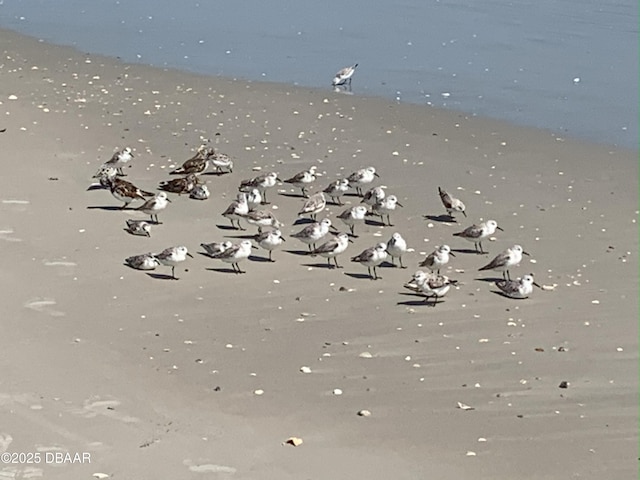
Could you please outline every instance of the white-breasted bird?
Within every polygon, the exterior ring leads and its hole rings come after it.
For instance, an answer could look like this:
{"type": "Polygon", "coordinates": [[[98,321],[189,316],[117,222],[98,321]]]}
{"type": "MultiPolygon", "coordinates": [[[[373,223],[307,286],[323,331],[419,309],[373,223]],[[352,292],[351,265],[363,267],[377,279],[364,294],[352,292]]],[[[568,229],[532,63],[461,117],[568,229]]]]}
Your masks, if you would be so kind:
{"type": "Polygon", "coordinates": [[[519,245],[513,245],[502,252],[494,258],[486,265],[480,268],[479,271],[492,270],[502,272],[504,280],[511,280],[509,268],[519,265],[523,258],[523,254],[529,256],[529,254],[519,245]]]}
{"type": "Polygon", "coordinates": [[[479,224],[475,224],[458,233],[452,235],[460,237],[474,244],[477,253],[482,254],[488,252],[484,252],[481,243],[482,241],[495,233],[496,229],[503,231],[503,229],[499,226],[495,220],[488,220],[479,224]]]}
{"type": "Polygon", "coordinates": [[[419,266],[428,268],[431,272],[435,272],[440,274],[440,269],[447,265],[450,259],[450,256],[455,256],[448,245],[442,245],[440,246],[436,246],[433,252],[430,253],[423,261],[419,263],[419,266]]]}
{"type": "Polygon", "coordinates": [[[340,69],[335,75],[332,81],[332,84],[334,87],[344,85],[351,85],[351,80],[356,68],[358,67],[358,62],[357,64],[340,69]]]}
{"type": "Polygon", "coordinates": [[[541,288],[539,284],[534,281],[533,274],[527,274],[516,280],[501,280],[496,282],[496,285],[505,296],[516,299],[523,299],[528,298],[531,294],[534,286],[541,288]]]}
{"type": "Polygon", "coordinates": [[[399,258],[400,268],[406,268],[402,262],[402,256],[406,253],[408,249],[407,244],[405,240],[399,232],[395,232],[392,236],[387,243],[387,251],[391,259],[394,266],[395,266],[395,258],[399,258]]]}
{"type": "Polygon", "coordinates": [[[387,246],[383,241],[374,246],[366,249],[356,256],[352,257],[350,261],[360,263],[368,268],[369,275],[372,280],[376,280],[380,278],[377,274],[376,267],[378,266],[386,260],[388,256],[387,250],[387,246]]]}

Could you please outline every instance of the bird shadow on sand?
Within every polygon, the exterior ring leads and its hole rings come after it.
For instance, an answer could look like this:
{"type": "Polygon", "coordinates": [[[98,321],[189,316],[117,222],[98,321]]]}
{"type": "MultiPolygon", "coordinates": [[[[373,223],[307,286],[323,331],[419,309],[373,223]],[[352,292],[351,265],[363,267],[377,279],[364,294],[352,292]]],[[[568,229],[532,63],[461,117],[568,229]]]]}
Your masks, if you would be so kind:
{"type": "Polygon", "coordinates": [[[251,261],[262,263],[273,263],[274,261],[269,260],[268,256],[259,256],[251,255],[251,256],[247,258],[251,261]]]}
{"type": "Polygon", "coordinates": [[[381,227],[392,226],[394,225],[389,225],[382,221],[369,218],[368,218],[363,222],[367,225],[376,226],[381,227]]]}
{"type": "Polygon", "coordinates": [[[338,268],[344,268],[341,266],[342,267],[337,267],[333,264],[329,265],[329,264],[325,262],[323,263],[305,264],[301,264],[301,265],[306,267],[321,268],[331,270],[338,268]]]}
{"type": "Polygon", "coordinates": [[[443,223],[458,223],[455,219],[455,218],[451,216],[446,214],[441,214],[443,215],[423,215],[423,218],[433,221],[443,223]]]}
{"type": "Polygon", "coordinates": [[[224,224],[216,224],[216,227],[219,229],[223,230],[242,231],[236,227],[232,227],[232,226],[224,224]]]}
{"type": "Polygon", "coordinates": [[[493,284],[499,281],[503,281],[504,279],[501,277],[485,277],[481,278],[475,278],[474,280],[493,284]]]}
{"type": "Polygon", "coordinates": [[[316,222],[310,218],[306,217],[299,217],[301,218],[297,218],[293,224],[294,226],[297,225],[308,224],[316,222]]]}
{"type": "Polygon", "coordinates": [[[108,211],[131,211],[136,209],[130,208],[124,208],[124,209],[118,206],[113,206],[109,205],[111,206],[87,206],[86,208],[90,210],[95,210],[93,209],[108,211]]]}
{"type": "Polygon", "coordinates": [[[253,234],[245,233],[244,234],[232,235],[224,235],[223,239],[224,238],[235,239],[249,240],[252,240],[256,238],[257,234],[253,234]]]}
{"type": "Polygon", "coordinates": [[[147,273],[148,276],[154,279],[161,280],[178,280],[178,278],[175,278],[170,275],[166,274],[152,273],[147,273]]]}
{"type": "Polygon", "coordinates": [[[488,252],[485,252],[481,253],[477,251],[474,249],[451,249],[451,252],[465,254],[484,255],[488,254],[488,252]]]}
{"type": "Polygon", "coordinates": [[[283,252],[289,253],[295,255],[302,256],[306,256],[310,255],[310,253],[307,249],[307,251],[303,250],[283,250],[283,252]]]}
{"type": "Polygon", "coordinates": [[[438,301],[435,302],[421,295],[403,292],[400,292],[400,295],[417,298],[415,299],[398,302],[397,301],[397,305],[414,306],[430,306],[434,307],[438,303],[442,303],[438,301]],[[420,300],[416,299],[419,298],[420,300]]]}
{"type": "MultiPolygon", "coordinates": [[[[357,273],[345,272],[345,275],[351,277],[351,278],[360,279],[375,280],[375,278],[373,278],[367,273],[357,273]]],[[[379,276],[378,279],[379,279],[383,278],[379,276]]]]}
{"type": "Polygon", "coordinates": [[[283,193],[279,193],[279,195],[291,198],[307,198],[309,197],[305,197],[302,193],[297,193],[281,192],[283,193]]]}
{"type": "MultiPolygon", "coordinates": [[[[205,268],[205,270],[210,271],[219,272],[217,273],[236,274],[240,274],[240,272],[238,272],[232,268],[205,268]]],[[[241,272],[245,274],[245,271],[241,272]]]]}

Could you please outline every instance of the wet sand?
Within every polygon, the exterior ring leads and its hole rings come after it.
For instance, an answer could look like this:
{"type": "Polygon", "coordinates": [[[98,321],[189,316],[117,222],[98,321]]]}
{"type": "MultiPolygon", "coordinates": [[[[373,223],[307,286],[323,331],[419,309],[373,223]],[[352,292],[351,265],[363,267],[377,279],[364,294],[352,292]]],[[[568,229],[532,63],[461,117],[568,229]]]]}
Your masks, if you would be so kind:
{"type": "MultiPolygon", "coordinates": [[[[89,478],[96,472],[115,478],[254,478],[495,479],[635,478],[637,470],[638,316],[638,153],[575,141],[539,131],[433,109],[323,91],[202,76],[125,64],[1,31],[0,123],[3,166],[0,237],[8,254],[0,274],[3,311],[0,451],[42,453],[42,463],[0,465],[0,478],[89,478]],[[269,263],[262,248],[241,265],[248,273],[236,276],[228,265],[203,255],[200,243],[244,238],[257,230],[235,231],[221,214],[235,196],[241,180],[272,170],[285,179],[314,164],[322,174],[311,192],[364,166],[376,166],[381,184],[405,206],[390,216],[395,226],[380,226],[372,216],[339,260],[342,269],[327,269],[325,259],[303,255],[307,245],[287,236],[303,227],[296,215],[303,202],[298,190],[284,183],[267,193],[288,240],[269,263]],[[202,202],[175,195],[148,239],[124,232],[126,218],[147,218],[143,213],[126,209],[106,190],[86,190],[96,169],[118,148],[132,146],[135,155],[125,178],[151,192],[205,140],[234,159],[234,173],[202,176],[213,195],[202,202]],[[460,283],[434,308],[403,287],[426,254],[445,242],[457,253],[443,272],[460,283]],[[512,271],[513,277],[532,272],[545,290],[536,289],[528,300],[511,300],[498,295],[491,280],[501,274],[476,270],[512,244],[521,244],[531,255],[512,271]],[[366,268],[348,259],[398,231],[413,249],[402,259],[407,268],[380,267],[380,281],[369,280],[366,268]],[[178,281],[167,279],[170,267],[142,273],[122,265],[125,257],[182,244],[195,256],[176,268],[178,281]],[[483,244],[489,254],[473,254],[473,245],[451,234],[489,218],[505,229],[483,244]],[[449,222],[436,192],[439,185],[465,201],[468,217],[449,222]],[[91,463],[44,463],[45,452],[90,452],[91,463]],[[299,447],[281,444],[292,435],[304,439],[299,447]]],[[[324,213],[343,229],[336,217],[345,207],[330,205],[324,213]]],[[[358,196],[346,195],[347,207],[361,202],[358,196]]]]}

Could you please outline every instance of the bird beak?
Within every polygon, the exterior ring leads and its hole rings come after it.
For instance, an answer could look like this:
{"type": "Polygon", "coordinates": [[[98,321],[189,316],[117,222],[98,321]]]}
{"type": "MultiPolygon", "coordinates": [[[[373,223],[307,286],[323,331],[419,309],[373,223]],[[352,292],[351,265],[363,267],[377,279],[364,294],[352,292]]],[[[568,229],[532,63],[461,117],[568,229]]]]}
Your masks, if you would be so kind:
{"type": "Polygon", "coordinates": [[[465,218],[467,218],[466,212],[463,210],[462,212],[465,218]]]}
{"type": "Polygon", "coordinates": [[[397,202],[396,201],[396,205],[402,207],[404,207],[401,203],[397,202]]]}
{"type": "Polygon", "coordinates": [[[496,229],[501,230],[499,231],[504,231],[501,227],[497,226],[496,229]]]}
{"type": "Polygon", "coordinates": [[[276,180],[282,183],[283,183],[283,180],[278,177],[276,177],[276,180]]]}
{"type": "Polygon", "coordinates": [[[352,239],[350,238],[348,238],[348,242],[353,243],[354,243],[352,239]]]}
{"type": "Polygon", "coordinates": [[[192,258],[193,258],[193,255],[189,253],[186,254],[186,255],[192,258]]]}
{"type": "Polygon", "coordinates": [[[534,285],[539,288],[542,289],[542,288],[537,282],[533,282],[533,286],[534,285]]]}
{"type": "Polygon", "coordinates": [[[374,172],[374,176],[380,178],[378,173],[376,172],[374,172]]]}
{"type": "Polygon", "coordinates": [[[332,225],[329,227],[332,231],[337,232],[338,232],[337,226],[336,228],[334,225],[332,225]]]}
{"type": "Polygon", "coordinates": [[[455,257],[457,256],[452,252],[450,250],[449,255],[455,257]]]}
{"type": "Polygon", "coordinates": [[[531,255],[527,252],[523,250],[523,252],[521,252],[525,255],[529,256],[531,255]]]}

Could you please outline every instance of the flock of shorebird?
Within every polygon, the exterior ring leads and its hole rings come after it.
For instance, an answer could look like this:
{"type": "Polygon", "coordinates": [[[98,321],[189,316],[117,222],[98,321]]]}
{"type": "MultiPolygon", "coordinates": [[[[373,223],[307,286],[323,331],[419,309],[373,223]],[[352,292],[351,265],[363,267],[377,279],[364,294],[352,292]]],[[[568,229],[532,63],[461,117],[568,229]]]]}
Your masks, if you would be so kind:
{"type": "MultiPolygon", "coordinates": [[[[355,171],[346,178],[338,178],[320,191],[310,194],[309,190],[317,181],[316,165],[282,181],[276,172],[265,173],[240,182],[237,197],[221,215],[230,221],[232,229],[245,230],[241,222],[256,226],[258,231],[253,240],[262,248],[269,252],[268,260],[273,261],[272,252],[281,247],[285,239],[280,228],[284,226],[275,216],[272,209],[260,208],[267,203],[267,192],[280,183],[298,188],[305,200],[298,214],[298,218],[309,217],[311,222],[289,236],[307,245],[308,255],[326,257],[328,268],[341,268],[337,258],[347,249],[352,237],[356,237],[355,228],[370,216],[378,216],[382,226],[392,226],[391,217],[397,207],[402,207],[395,195],[387,195],[385,188],[371,185],[379,175],[372,166],[355,171]],[[322,243],[335,226],[329,218],[316,219],[329,203],[340,206],[344,205],[341,198],[351,190],[362,200],[356,205],[344,209],[336,218],[348,228],[350,233],[340,232],[322,243]]],[[[149,220],[126,219],[127,231],[133,235],[150,236],[152,225],[160,223],[158,217],[171,201],[167,194],[187,195],[192,199],[205,200],[211,195],[200,175],[213,168],[217,174],[232,173],[234,164],[229,157],[203,144],[193,157],[169,173],[180,177],[160,182],[157,194],[143,190],[124,179],[123,167],[133,159],[132,150],[128,147],[114,153],[113,157],[102,165],[94,176],[98,181],[88,188],[108,189],[117,200],[123,202],[121,209],[126,209],[136,199],[144,202],[134,210],[149,214],[149,220]]],[[[418,270],[404,287],[424,297],[426,302],[437,303],[457,282],[442,274],[440,270],[448,264],[451,256],[455,256],[448,245],[439,245],[418,265],[426,270],[418,270]]],[[[501,294],[513,298],[528,298],[536,284],[531,273],[512,281],[509,271],[521,262],[524,255],[528,255],[520,245],[514,245],[501,253],[479,269],[501,272],[503,279],[494,281],[501,294]]],[[[387,242],[380,242],[352,257],[351,261],[366,266],[371,280],[379,279],[377,267],[388,261],[395,267],[397,260],[401,268],[406,268],[401,259],[408,250],[407,241],[396,231],[387,242]]],[[[160,265],[171,266],[171,278],[176,279],[175,267],[192,256],[184,245],[167,248],[158,254],[146,253],[125,258],[125,264],[137,270],[153,270],[160,265]]],[[[207,256],[229,264],[235,273],[244,273],[239,264],[250,257],[254,246],[251,240],[245,239],[235,243],[228,241],[200,244],[207,256]]],[[[477,254],[485,254],[482,243],[501,229],[493,219],[469,227],[452,235],[473,243],[477,254]]],[[[466,208],[463,202],[439,187],[439,196],[450,220],[454,221],[457,214],[466,215],[466,208]]],[[[341,71],[345,82],[350,80],[355,66],[349,71],[341,71]]]]}

